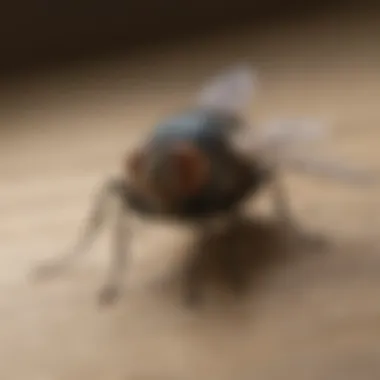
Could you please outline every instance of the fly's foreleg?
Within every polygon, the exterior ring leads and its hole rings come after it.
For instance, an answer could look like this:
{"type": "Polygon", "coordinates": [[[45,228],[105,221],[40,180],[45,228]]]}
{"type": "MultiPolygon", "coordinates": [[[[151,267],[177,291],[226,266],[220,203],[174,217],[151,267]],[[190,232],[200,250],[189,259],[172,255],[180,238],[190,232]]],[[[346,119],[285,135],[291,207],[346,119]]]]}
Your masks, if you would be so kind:
{"type": "Polygon", "coordinates": [[[118,179],[108,179],[102,186],[96,198],[89,215],[85,223],[84,228],[81,232],[71,248],[62,254],[57,258],[47,261],[43,263],[35,269],[35,274],[39,277],[50,277],[58,274],[64,270],[70,267],[88,252],[99,233],[101,228],[104,224],[106,218],[108,214],[110,206],[110,200],[117,195],[116,187],[118,183],[118,179]]]}

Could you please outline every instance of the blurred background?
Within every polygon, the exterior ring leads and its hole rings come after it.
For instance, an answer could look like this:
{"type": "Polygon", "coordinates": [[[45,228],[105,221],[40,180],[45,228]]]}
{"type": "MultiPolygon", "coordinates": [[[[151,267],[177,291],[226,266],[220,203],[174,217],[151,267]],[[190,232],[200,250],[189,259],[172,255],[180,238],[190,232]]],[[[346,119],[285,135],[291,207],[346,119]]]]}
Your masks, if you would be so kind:
{"type": "Polygon", "coordinates": [[[221,69],[242,61],[250,63],[260,72],[260,91],[252,104],[251,117],[258,121],[282,117],[319,119],[332,125],[331,137],[317,147],[320,154],[333,154],[356,166],[379,170],[380,38],[380,8],[366,2],[324,1],[263,1],[225,3],[168,1],[158,3],[78,1],[60,2],[16,1],[3,4],[0,14],[0,158],[0,378],[9,380],[192,379],[376,380],[380,378],[380,239],[380,189],[357,188],[289,174],[287,180],[296,216],[306,227],[326,235],[332,242],[328,253],[320,255],[307,255],[289,260],[271,260],[282,255],[281,248],[262,246],[263,239],[272,240],[276,230],[268,226],[263,233],[248,233],[238,238],[246,257],[243,265],[252,265],[254,282],[245,298],[237,301],[220,287],[211,289],[202,308],[189,311],[179,303],[176,279],[194,234],[180,226],[144,222],[136,235],[123,300],[114,308],[99,311],[94,298],[105,276],[109,243],[106,233],[83,264],[53,282],[34,284],[27,274],[39,260],[57,255],[71,243],[88,209],[95,187],[107,176],[119,170],[122,157],[156,121],[190,102],[202,82],[221,69]]]}

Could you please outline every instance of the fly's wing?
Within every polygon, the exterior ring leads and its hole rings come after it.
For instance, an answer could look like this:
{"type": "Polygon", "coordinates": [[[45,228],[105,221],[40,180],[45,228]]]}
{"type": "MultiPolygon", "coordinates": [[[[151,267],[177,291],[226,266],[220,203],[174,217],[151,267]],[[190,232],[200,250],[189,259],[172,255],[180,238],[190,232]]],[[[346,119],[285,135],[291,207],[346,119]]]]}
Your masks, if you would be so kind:
{"type": "Polygon", "coordinates": [[[325,157],[313,157],[309,155],[295,155],[287,157],[286,164],[291,169],[301,172],[324,178],[328,178],[348,183],[352,185],[376,185],[380,184],[380,173],[376,173],[372,171],[365,170],[351,166],[348,166],[344,164],[342,159],[338,160],[325,157]]]}
{"type": "Polygon", "coordinates": [[[315,121],[299,120],[281,120],[268,123],[259,128],[243,130],[238,132],[233,141],[235,146],[244,156],[253,160],[259,160],[269,167],[292,169],[298,171],[308,174],[332,179],[358,185],[369,185],[380,183],[380,177],[379,173],[372,173],[345,165],[342,160],[338,160],[316,157],[302,151],[307,151],[309,144],[328,137],[328,132],[324,125],[315,121]]]}
{"type": "Polygon", "coordinates": [[[326,138],[327,132],[322,123],[310,120],[277,120],[252,128],[238,129],[232,139],[232,143],[239,152],[243,154],[248,158],[256,159],[258,158],[269,163],[279,165],[290,155],[292,155],[301,148],[305,148],[307,142],[311,143],[326,138]]]}
{"type": "Polygon", "coordinates": [[[197,96],[197,105],[205,108],[214,109],[240,115],[248,105],[252,98],[257,86],[257,74],[247,65],[242,64],[234,67],[212,78],[202,86],[197,96]]]}
{"type": "Polygon", "coordinates": [[[313,143],[328,138],[329,134],[325,124],[316,120],[294,119],[292,120],[277,120],[271,121],[260,126],[254,131],[255,135],[255,140],[256,150],[260,151],[265,156],[273,157],[277,156],[279,160],[283,159],[289,155],[293,155],[297,151],[303,148],[305,148],[307,143],[313,143]]]}

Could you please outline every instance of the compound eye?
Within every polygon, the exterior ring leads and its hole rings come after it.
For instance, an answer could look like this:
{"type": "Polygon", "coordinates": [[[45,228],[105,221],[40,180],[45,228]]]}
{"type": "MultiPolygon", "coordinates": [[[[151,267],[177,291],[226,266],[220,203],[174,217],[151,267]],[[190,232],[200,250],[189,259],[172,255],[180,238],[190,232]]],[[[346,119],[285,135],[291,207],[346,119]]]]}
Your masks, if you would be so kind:
{"type": "Polygon", "coordinates": [[[127,156],[126,163],[126,169],[127,175],[133,186],[142,195],[148,199],[161,202],[169,202],[173,194],[167,191],[167,186],[171,187],[169,182],[172,178],[165,180],[168,171],[162,171],[158,165],[157,167],[158,160],[157,156],[152,167],[152,157],[149,157],[149,163],[146,152],[142,149],[138,149],[127,156]]]}
{"type": "Polygon", "coordinates": [[[125,171],[127,178],[135,188],[147,195],[153,191],[149,183],[147,175],[147,169],[146,165],[147,159],[146,155],[144,151],[139,149],[127,155],[125,166],[125,171]]]}
{"type": "Polygon", "coordinates": [[[142,152],[143,151],[137,150],[127,155],[125,168],[127,173],[127,174],[131,176],[134,179],[141,177],[142,172],[143,170],[143,166],[144,156],[142,152]]]}
{"type": "Polygon", "coordinates": [[[171,159],[173,159],[178,169],[177,173],[178,177],[179,192],[183,195],[190,196],[196,194],[206,182],[209,176],[210,170],[210,164],[208,159],[205,154],[193,145],[183,143],[175,146],[175,147],[171,153],[171,159]]]}

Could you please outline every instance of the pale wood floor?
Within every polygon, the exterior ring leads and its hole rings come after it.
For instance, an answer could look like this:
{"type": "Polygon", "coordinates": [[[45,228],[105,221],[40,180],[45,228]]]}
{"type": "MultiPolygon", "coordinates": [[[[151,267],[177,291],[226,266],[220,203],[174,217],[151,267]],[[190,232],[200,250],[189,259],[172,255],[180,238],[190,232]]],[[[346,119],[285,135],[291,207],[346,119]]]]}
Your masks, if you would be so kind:
{"type": "Polygon", "coordinates": [[[115,309],[98,311],[93,297],[104,279],[107,239],[102,238],[93,253],[75,270],[50,283],[32,284],[26,276],[36,261],[56,254],[71,241],[87,209],[95,185],[118,167],[123,154],[156,120],[188,101],[203,78],[226,65],[246,59],[258,66],[262,74],[262,89],[252,112],[258,119],[281,116],[311,116],[334,122],[334,132],[330,141],[320,147],[321,151],[333,151],[359,164],[379,169],[380,151],[380,28],[378,13],[321,16],[312,20],[253,31],[248,30],[174,50],[153,53],[127,60],[92,63],[3,89],[1,97],[0,130],[0,340],[0,378],[6,380],[190,379],[219,380],[228,379],[359,380],[380,379],[380,189],[354,189],[324,182],[288,176],[297,215],[308,227],[328,234],[335,244],[331,253],[285,263],[272,269],[270,265],[260,272],[260,280],[245,301],[233,302],[220,295],[210,296],[202,310],[189,312],[178,304],[174,286],[162,286],[178,268],[184,255],[182,245],[192,237],[187,232],[163,225],[146,227],[136,245],[124,299],[115,309]]]}

